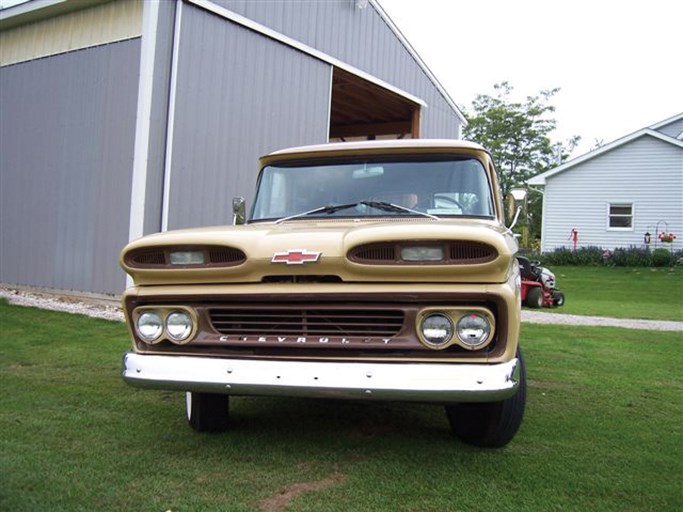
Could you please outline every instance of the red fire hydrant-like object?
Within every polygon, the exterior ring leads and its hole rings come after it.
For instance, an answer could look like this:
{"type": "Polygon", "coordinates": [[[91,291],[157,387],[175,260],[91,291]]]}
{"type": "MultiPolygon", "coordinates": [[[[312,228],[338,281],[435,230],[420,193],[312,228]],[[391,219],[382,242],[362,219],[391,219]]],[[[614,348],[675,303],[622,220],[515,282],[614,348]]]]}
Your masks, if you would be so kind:
{"type": "Polygon", "coordinates": [[[575,253],[577,249],[578,237],[578,232],[576,228],[572,228],[570,232],[570,236],[569,239],[572,240],[573,244],[573,250],[575,253]]]}

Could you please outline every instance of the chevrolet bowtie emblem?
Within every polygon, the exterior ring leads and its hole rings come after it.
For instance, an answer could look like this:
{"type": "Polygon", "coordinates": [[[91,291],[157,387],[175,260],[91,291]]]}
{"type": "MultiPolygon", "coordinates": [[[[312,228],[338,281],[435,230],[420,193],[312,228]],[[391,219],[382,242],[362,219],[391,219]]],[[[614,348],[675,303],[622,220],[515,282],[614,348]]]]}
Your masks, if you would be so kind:
{"type": "Polygon", "coordinates": [[[296,249],[282,252],[278,252],[274,254],[271,260],[271,263],[300,264],[317,262],[322,253],[318,252],[314,252],[303,249],[296,249]]]}

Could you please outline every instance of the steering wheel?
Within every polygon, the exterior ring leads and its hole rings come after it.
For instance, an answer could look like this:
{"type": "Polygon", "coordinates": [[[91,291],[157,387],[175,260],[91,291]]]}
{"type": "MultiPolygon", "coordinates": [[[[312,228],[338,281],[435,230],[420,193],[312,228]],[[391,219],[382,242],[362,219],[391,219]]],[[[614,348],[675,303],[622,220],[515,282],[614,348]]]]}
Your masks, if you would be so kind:
{"type": "Polygon", "coordinates": [[[456,206],[464,213],[465,209],[460,202],[452,198],[447,196],[443,196],[439,195],[439,196],[435,197],[434,203],[441,202],[441,201],[449,203],[456,206]]]}

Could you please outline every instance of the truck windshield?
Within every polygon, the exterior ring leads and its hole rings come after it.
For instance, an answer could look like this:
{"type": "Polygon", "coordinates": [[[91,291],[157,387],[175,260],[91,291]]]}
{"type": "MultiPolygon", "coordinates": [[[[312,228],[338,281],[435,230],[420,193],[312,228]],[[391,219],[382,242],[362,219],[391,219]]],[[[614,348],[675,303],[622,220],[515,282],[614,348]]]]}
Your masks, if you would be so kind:
{"type": "Polygon", "coordinates": [[[472,158],[415,160],[408,161],[378,160],[343,163],[338,162],[309,165],[277,165],[265,167],[260,173],[251,221],[311,218],[348,218],[423,215],[441,217],[458,216],[490,218],[494,216],[492,194],[485,169],[479,160],[472,158]],[[377,207],[377,204],[396,205],[402,208],[377,207]]]}

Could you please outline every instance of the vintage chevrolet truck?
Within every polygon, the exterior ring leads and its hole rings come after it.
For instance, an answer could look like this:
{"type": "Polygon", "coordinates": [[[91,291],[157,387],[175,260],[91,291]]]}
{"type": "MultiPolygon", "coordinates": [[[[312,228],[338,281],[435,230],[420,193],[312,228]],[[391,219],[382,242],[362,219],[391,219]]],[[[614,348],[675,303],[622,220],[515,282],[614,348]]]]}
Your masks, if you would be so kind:
{"type": "Polygon", "coordinates": [[[222,431],[228,427],[230,395],[288,396],[443,403],[453,433],[463,442],[484,447],[502,447],[514,437],[523,419],[526,391],[525,367],[519,344],[520,318],[520,276],[515,238],[504,224],[504,210],[494,165],[488,152],[477,144],[452,140],[404,140],[336,143],[279,150],[261,158],[255,198],[248,216],[243,198],[233,199],[234,225],[173,231],[147,236],[128,244],[121,253],[121,265],[134,282],[121,298],[134,347],[123,360],[123,380],[135,387],[185,391],[188,423],[197,431],[222,431]]]}

